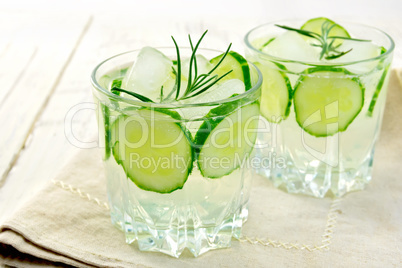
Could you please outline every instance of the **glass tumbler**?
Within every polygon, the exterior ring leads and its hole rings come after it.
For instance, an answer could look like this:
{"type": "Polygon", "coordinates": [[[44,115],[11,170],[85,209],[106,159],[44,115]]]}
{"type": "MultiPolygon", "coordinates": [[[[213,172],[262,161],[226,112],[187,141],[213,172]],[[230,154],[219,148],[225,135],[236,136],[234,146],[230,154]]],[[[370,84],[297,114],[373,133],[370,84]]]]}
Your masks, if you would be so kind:
{"type": "MultiPolygon", "coordinates": [[[[103,160],[106,172],[107,193],[112,223],[124,232],[127,243],[137,242],[140,250],[161,252],[178,258],[186,247],[193,255],[197,256],[212,249],[230,247],[232,237],[239,237],[242,226],[247,218],[252,169],[247,165],[256,140],[259,117],[259,101],[262,78],[260,73],[254,65],[250,63],[250,70],[253,75],[252,88],[239,95],[224,99],[216,98],[200,103],[152,103],[113,94],[110,90],[113,81],[122,78],[138,54],[139,50],[127,52],[110,58],[97,65],[92,74],[93,96],[98,108],[97,112],[100,144],[103,149],[103,160]]],[[[223,52],[199,48],[198,52],[207,58],[213,58],[223,52]]],[[[158,49],[174,61],[176,56],[175,47],[158,49]]],[[[191,56],[191,49],[181,48],[182,58],[191,56]]]]}
{"type": "Polygon", "coordinates": [[[349,192],[364,189],[371,177],[375,145],[379,135],[387,93],[387,87],[394,47],[394,43],[390,36],[378,29],[368,26],[350,23],[339,23],[355,38],[369,40],[381,50],[381,54],[361,60],[349,56],[362,54],[367,45],[356,41],[353,54],[342,56],[335,60],[313,61],[303,59],[304,55],[298,52],[295,43],[286,43],[289,57],[273,55],[264,46],[286,31],[275,24],[298,28],[304,23],[298,20],[290,20],[261,25],[249,31],[245,37],[246,58],[258,67],[263,75],[263,82],[261,100],[261,113],[264,118],[258,140],[260,149],[258,153],[262,163],[258,171],[272,181],[275,186],[290,193],[299,193],[322,198],[326,196],[341,196],[349,192]]]}

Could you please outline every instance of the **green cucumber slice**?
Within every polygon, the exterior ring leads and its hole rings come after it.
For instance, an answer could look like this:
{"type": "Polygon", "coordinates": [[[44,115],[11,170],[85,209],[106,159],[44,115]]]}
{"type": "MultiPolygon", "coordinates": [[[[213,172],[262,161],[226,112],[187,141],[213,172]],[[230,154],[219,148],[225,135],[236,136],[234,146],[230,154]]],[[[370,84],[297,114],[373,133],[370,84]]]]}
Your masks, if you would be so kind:
{"type": "Polygon", "coordinates": [[[387,76],[390,65],[387,65],[384,70],[377,85],[374,93],[373,94],[368,110],[367,115],[371,117],[373,113],[375,106],[376,103],[387,76]]]}
{"type": "MultiPolygon", "coordinates": [[[[329,37],[333,36],[348,37],[350,38],[350,34],[341,26],[335,22],[327,18],[323,17],[317,17],[319,18],[314,18],[309,20],[305,23],[302,25],[301,29],[311,31],[320,34],[322,34],[322,24],[327,23],[329,27],[335,24],[337,25],[333,27],[328,34],[329,37]]],[[[342,44],[342,39],[338,39],[334,41],[334,46],[336,46],[342,44]]]]}
{"type": "MultiPolygon", "coordinates": [[[[232,70],[233,71],[226,76],[220,81],[224,81],[232,79],[238,79],[244,82],[246,91],[252,87],[251,84],[250,69],[247,60],[243,56],[233,51],[229,51],[222,63],[219,66],[212,74],[213,75],[217,74],[217,75],[221,76],[228,72],[228,71],[232,70]]],[[[223,55],[222,54],[210,60],[210,62],[215,66],[219,62],[223,55]]]]}
{"type": "Polygon", "coordinates": [[[240,102],[236,102],[222,105],[210,110],[206,117],[210,118],[203,122],[196,134],[194,141],[196,148],[196,153],[198,168],[203,176],[209,178],[220,178],[230,174],[242,164],[242,162],[252,150],[256,139],[256,130],[258,126],[259,103],[255,102],[239,107],[240,102]]]}
{"type": "Polygon", "coordinates": [[[292,95],[292,89],[290,81],[286,74],[278,69],[285,70],[287,69],[284,66],[279,64],[269,63],[262,64],[258,62],[254,63],[260,70],[263,76],[263,81],[261,95],[260,109],[261,115],[265,118],[270,122],[274,123],[278,123],[287,118],[289,114],[290,110],[292,95]]]}
{"type": "Polygon", "coordinates": [[[342,68],[335,68],[319,67],[306,70],[306,73],[300,77],[295,87],[293,98],[296,120],[300,127],[310,134],[317,137],[324,137],[333,135],[340,131],[345,131],[362,109],[364,102],[364,88],[361,82],[349,72],[342,68]]]}
{"type": "Polygon", "coordinates": [[[113,145],[113,154],[118,164],[120,164],[129,178],[140,188],[144,190],[160,193],[169,193],[182,188],[192,170],[193,164],[193,150],[190,142],[191,138],[189,133],[182,124],[177,122],[180,117],[177,112],[159,109],[140,109],[131,111],[129,115],[122,115],[118,117],[111,127],[112,141],[113,145]]]}
{"type": "MultiPolygon", "coordinates": [[[[378,83],[375,91],[373,94],[368,110],[367,115],[371,117],[373,113],[377,100],[387,76],[390,66],[390,64],[389,64],[387,65],[386,65],[378,83]]],[[[380,54],[384,54],[387,51],[382,45],[380,54]]],[[[381,61],[380,59],[380,64],[383,64],[384,60],[383,58],[381,61]]]]}
{"type": "Polygon", "coordinates": [[[105,138],[104,143],[105,141],[105,153],[104,160],[108,160],[110,156],[111,148],[110,144],[111,146],[110,123],[110,110],[108,106],[104,104],[101,103],[100,106],[101,110],[100,111],[102,114],[103,118],[103,122],[105,130],[104,137],[105,138]]]}

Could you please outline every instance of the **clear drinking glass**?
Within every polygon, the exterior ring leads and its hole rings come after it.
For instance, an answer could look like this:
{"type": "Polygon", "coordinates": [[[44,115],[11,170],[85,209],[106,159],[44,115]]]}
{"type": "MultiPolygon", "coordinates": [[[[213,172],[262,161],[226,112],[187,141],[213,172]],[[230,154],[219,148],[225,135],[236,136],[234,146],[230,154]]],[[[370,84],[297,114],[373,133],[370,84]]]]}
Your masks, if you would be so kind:
{"type": "Polygon", "coordinates": [[[253,29],[245,36],[246,58],[257,65],[263,75],[261,110],[264,125],[258,139],[260,149],[259,156],[265,161],[259,171],[262,175],[270,178],[275,186],[291,193],[300,193],[320,197],[335,195],[341,196],[348,192],[363,189],[371,179],[375,143],[378,139],[386,98],[388,81],[393,53],[394,43],[390,36],[378,29],[358,24],[339,22],[353,37],[370,40],[382,49],[381,55],[363,60],[342,62],[342,57],[334,62],[329,60],[325,62],[296,61],[289,58],[279,58],[263,52],[261,48],[272,38],[286,32],[274,24],[300,28],[304,21],[291,20],[262,25],[253,29]],[[288,109],[285,116],[277,117],[273,111],[278,107],[286,108],[286,104],[288,109]],[[331,87],[338,87],[337,91],[328,91],[328,85],[332,83],[331,87]],[[353,105],[355,110],[351,113],[349,105],[353,105]],[[348,110],[349,115],[343,110],[348,110]]]}
{"type": "MultiPolygon", "coordinates": [[[[136,99],[118,96],[110,92],[110,84],[116,79],[122,78],[140,51],[132,51],[112,57],[99,64],[92,73],[93,96],[98,108],[97,112],[99,129],[100,146],[105,148],[103,158],[106,171],[108,200],[111,210],[112,223],[125,233],[127,243],[137,242],[140,250],[161,252],[177,257],[187,248],[196,256],[212,249],[230,247],[232,236],[239,238],[242,226],[248,216],[248,204],[252,169],[246,164],[256,139],[259,114],[259,100],[262,81],[261,73],[250,63],[250,66],[254,79],[252,88],[244,93],[227,99],[217,99],[204,103],[157,103],[143,102],[136,99]],[[211,159],[203,158],[207,142],[201,147],[197,142],[202,135],[208,135],[209,145],[214,153],[211,159]],[[218,122],[221,131],[212,132],[218,122]],[[238,162],[233,165],[234,156],[238,162]],[[204,171],[200,173],[200,164],[204,171]]],[[[200,48],[197,52],[208,58],[213,58],[222,52],[200,48]]],[[[159,50],[172,59],[176,59],[176,50],[172,48],[159,48],[159,50]]],[[[191,56],[191,49],[180,48],[181,57],[191,56]]]]}

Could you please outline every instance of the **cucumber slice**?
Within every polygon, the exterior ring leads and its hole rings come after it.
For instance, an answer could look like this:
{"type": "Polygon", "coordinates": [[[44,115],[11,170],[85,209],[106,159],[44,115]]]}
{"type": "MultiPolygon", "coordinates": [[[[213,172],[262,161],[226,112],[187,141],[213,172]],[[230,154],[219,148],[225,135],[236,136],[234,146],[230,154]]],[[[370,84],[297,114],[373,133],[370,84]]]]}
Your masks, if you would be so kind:
{"type": "Polygon", "coordinates": [[[139,109],[139,110],[130,111],[130,115],[122,115],[118,117],[111,127],[112,141],[113,145],[113,155],[118,163],[122,166],[127,176],[140,188],[144,190],[160,193],[169,193],[182,188],[192,170],[193,162],[193,150],[190,142],[191,138],[189,133],[184,126],[176,121],[181,118],[176,112],[164,110],[139,109]]]}
{"type": "MultiPolygon", "coordinates": [[[[322,34],[322,27],[324,23],[327,23],[329,27],[335,24],[337,24],[330,31],[328,35],[329,37],[333,36],[350,37],[349,33],[341,26],[335,22],[327,18],[323,17],[317,17],[319,18],[314,18],[307,21],[301,28],[302,30],[306,30],[314,32],[320,34],[322,34]]],[[[334,46],[336,46],[342,44],[342,39],[338,39],[334,41],[334,46]]]]}
{"type": "Polygon", "coordinates": [[[196,148],[197,162],[199,170],[204,177],[213,178],[220,178],[230,174],[241,165],[243,160],[251,151],[254,145],[256,138],[256,131],[258,124],[259,104],[255,102],[239,107],[240,102],[235,102],[221,105],[211,110],[207,115],[207,120],[203,122],[196,134],[194,141],[196,148]]]}
{"type": "Polygon", "coordinates": [[[111,140],[110,133],[110,111],[108,106],[104,104],[101,103],[100,106],[101,110],[98,112],[101,112],[103,117],[103,122],[105,130],[104,136],[105,135],[104,139],[105,145],[105,153],[104,160],[105,160],[109,159],[110,155],[111,147],[110,138],[111,140]]]}
{"type": "Polygon", "coordinates": [[[291,103],[292,89],[290,81],[286,74],[278,69],[287,70],[283,65],[271,63],[262,64],[258,62],[254,63],[260,70],[263,76],[263,81],[261,95],[260,111],[262,116],[263,116],[270,122],[274,123],[278,123],[287,118],[288,114],[289,115],[291,103]]]}
{"type": "Polygon", "coordinates": [[[376,87],[376,89],[374,93],[373,94],[368,110],[367,115],[371,117],[373,114],[374,109],[379,95],[386,79],[390,65],[387,65],[384,70],[376,87]]]}
{"type": "Polygon", "coordinates": [[[296,120],[300,127],[310,134],[317,137],[324,137],[333,135],[340,131],[345,131],[362,109],[364,102],[364,88],[359,79],[350,76],[353,75],[343,68],[318,67],[307,70],[305,75],[301,76],[296,84],[293,97],[296,120]]]}
{"type": "MultiPolygon", "coordinates": [[[[233,79],[238,79],[244,82],[246,91],[252,87],[251,84],[250,69],[247,60],[239,54],[233,51],[229,51],[222,63],[219,66],[212,74],[213,75],[217,74],[217,75],[221,76],[228,72],[228,71],[232,70],[232,72],[230,73],[221,80],[222,81],[233,79]]],[[[223,55],[222,54],[210,60],[210,62],[215,66],[219,62],[223,55]]]]}
{"type": "MultiPolygon", "coordinates": [[[[373,94],[368,110],[367,115],[371,117],[373,114],[373,113],[377,100],[382,88],[388,73],[390,66],[390,64],[389,64],[385,66],[385,67],[381,77],[376,87],[376,89],[374,93],[373,94]]],[[[380,54],[384,54],[387,50],[386,48],[382,46],[380,49],[381,49],[380,54]]],[[[380,59],[380,64],[384,64],[384,60],[386,59],[382,59],[381,61],[380,59]]]]}

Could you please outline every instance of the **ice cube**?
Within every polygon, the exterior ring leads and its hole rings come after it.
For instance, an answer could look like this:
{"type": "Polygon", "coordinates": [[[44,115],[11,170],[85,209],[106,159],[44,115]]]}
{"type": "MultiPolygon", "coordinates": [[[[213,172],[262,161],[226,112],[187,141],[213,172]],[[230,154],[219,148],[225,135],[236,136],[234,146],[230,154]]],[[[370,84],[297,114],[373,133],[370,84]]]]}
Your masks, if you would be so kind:
{"type": "MultiPolygon", "coordinates": [[[[210,62],[203,56],[198,54],[196,54],[197,71],[197,75],[204,74],[208,73],[212,68],[212,66],[210,62]]],[[[188,80],[189,72],[189,68],[190,58],[186,58],[182,60],[182,62],[181,73],[183,78],[187,80],[188,80]]],[[[194,68],[194,64],[192,70],[192,79],[194,79],[195,72],[194,68]]]]}
{"type": "Polygon", "coordinates": [[[352,49],[350,52],[336,59],[335,59],[331,61],[342,62],[347,62],[364,60],[378,56],[381,54],[381,47],[380,47],[376,45],[371,42],[367,42],[347,40],[344,40],[342,44],[337,50],[340,51],[347,51],[351,49],[352,49]]]}
{"type": "Polygon", "coordinates": [[[217,84],[215,85],[211,88],[197,96],[187,99],[187,102],[194,103],[200,103],[211,102],[215,101],[224,100],[230,97],[234,94],[241,94],[245,92],[245,86],[243,82],[241,80],[237,79],[233,79],[225,81],[221,84],[217,84]]]}
{"type": "MultiPolygon", "coordinates": [[[[381,47],[376,45],[371,42],[364,42],[360,41],[344,40],[343,44],[336,50],[344,52],[353,49],[345,55],[335,59],[329,61],[335,63],[353,62],[357,61],[361,61],[376,57],[381,54],[381,47]]],[[[371,71],[378,63],[378,61],[367,61],[365,62],[361,62],[351,65],[347,65],[346,68],[350,71],[356,73],[365,73],[371,71]]]]}
{"type": "MultiPolygon", "coordinates": [[[[200,103],[205,103],[223,100],[230,98],[234,94],[241,94],[245,92],[245,85],[241,80],[237,79],[233,79],[225,81],[221,84],[217,84],[212,87],[206,91],[194,97],[179,101],[179,104],[200,103]]],[[[183,118],[190,119],[200,118],[206,115],[211,109],[217,106],[201,106],[197,107],[186,108],[181,110],[183,118]]]]}
{"type": "Polygon", "coordinates": [[[319,50],[311,45],[299,34],[291,31],[288,31],[278,36],[275,39],[262,49],[263,52],[276,57],[291,60],[301,61],[306,62],[317,62],[319,55],[319,50]]]}
{"type": "Polygon", "coordinates": [[[126,90],[136,92],[154,100],[156,100],[160,95],[161,86],[171,77],[173,62],[157,49],[150,47],[143,47],[139,53],[132,67],[128,71],[122,82],[122,88],[126,90]]]}

